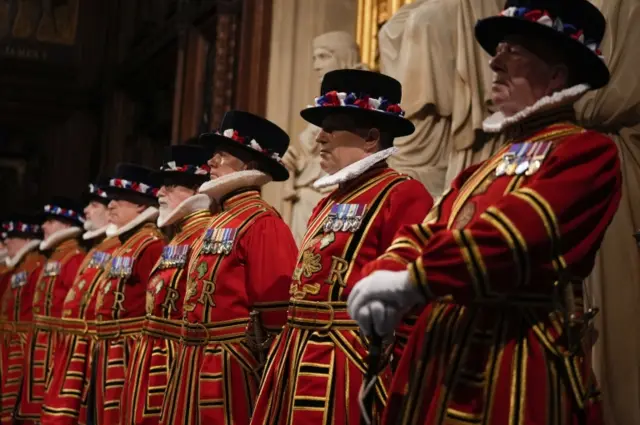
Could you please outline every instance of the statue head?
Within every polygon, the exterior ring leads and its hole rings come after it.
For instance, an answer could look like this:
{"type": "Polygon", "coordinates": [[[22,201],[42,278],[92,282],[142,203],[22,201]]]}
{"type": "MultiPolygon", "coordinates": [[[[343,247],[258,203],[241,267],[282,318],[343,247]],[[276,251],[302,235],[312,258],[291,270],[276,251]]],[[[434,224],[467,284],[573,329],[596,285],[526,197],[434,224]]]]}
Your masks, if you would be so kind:
{"type": "Polygon", "coordinates": [[[317,36],[313,41],[313,66],[321,82],[324,75],[328,72],[340,69],[345,69],[364,68],[360,62],[360,55],[359,48],[353,36],[347,32],[341,31],[333,31],[317,36]]]}

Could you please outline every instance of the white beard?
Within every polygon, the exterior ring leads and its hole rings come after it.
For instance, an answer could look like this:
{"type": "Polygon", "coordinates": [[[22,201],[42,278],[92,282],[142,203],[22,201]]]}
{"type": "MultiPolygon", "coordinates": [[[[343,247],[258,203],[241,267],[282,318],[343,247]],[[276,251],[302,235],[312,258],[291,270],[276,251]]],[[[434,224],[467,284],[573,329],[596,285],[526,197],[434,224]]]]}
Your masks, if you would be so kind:
{"type": "Polygon", "coordinates": [[[166,205],[160,205],[159,208],[159,220],[165,221],[164,220],[168,214],[170,214],[173,210],[166,205]]]}
{"type": "Polygon", "coordinates": [[[83,226],[85,231],[92,231],[97,229],[97,227],[92,221],[88,220],[86,220],[83,226]]]}

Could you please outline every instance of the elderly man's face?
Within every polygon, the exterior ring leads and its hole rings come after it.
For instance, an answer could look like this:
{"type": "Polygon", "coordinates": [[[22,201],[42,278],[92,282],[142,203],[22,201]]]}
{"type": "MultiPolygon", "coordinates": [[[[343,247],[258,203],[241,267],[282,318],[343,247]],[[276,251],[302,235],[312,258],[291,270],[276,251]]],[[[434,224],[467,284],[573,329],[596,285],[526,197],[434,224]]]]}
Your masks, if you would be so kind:
{"type": "Polygon", "coordinates": [[[107,206],[100,202],[94,201],[90,201],[85,208],[84,212],[86,220],[84,224],[84,228],[89,231],[96,230],[105,226],[108,224],[108,211],[107,206]]]}
{"type": "Polygon", "coordinates": [[[545,46],[537,46],[519,37],[509,37],[499,44],[496,50],[496,54],[489,63],[494,73],[491,96],[494,105],[506,116],[512,116],[540,99],[566,87],[568,76],[567,66],[552,63],[552,61],[543,59],[532,51],[543,52],[545,46]]]}
{"type": "Polygon", "coordinates": [[[210,168],[210,179],[212,180],[236,172],[250,169],[252,165],[247,163],[228,152],[221,150],[217,150],[207,163],[210,168]]]}
{"type": "Polygon", "coordinates": [[[177,208],[183,201],[196,194],[196,190],[179,185],[162,185],[158,191],[159,209],[161,216],[167,215],[177,208]]]}
{"type": "Polygon", "coordinates": [[[109,217],[109,223],[114,225],[119,229],[134,219],[146,209],[146,207],[141,205],[136,204],[123,199],[112,199],[108,205],[109,217]]]}
{"type": "Polygon", "coordinates": [[[49,237],[53,234],[57,232],[71,227],[71,225],[61,221],[53,219],[49,219],[44,222],[42,226],[43,232],[45,239],[49,237]]]}
{"type": "Polygon", "coordinates": [[[320,144],[320,165],[323,170],[329,174],[333,174],[351,164],[362,159],[378,150],[379,144],[380,132],[376,129],[366,129],[358,128],[357,124],[347,115],[334,114],[327,117],[322,124],[321,129],[315,141],[320,144]]]}

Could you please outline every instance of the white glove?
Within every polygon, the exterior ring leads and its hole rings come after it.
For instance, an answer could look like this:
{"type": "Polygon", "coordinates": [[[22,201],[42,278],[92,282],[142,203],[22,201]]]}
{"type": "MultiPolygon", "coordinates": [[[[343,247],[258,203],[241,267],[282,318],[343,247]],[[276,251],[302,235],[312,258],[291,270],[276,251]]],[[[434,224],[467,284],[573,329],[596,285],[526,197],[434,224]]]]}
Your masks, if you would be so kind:
{"type": "Polygon", "coordinates": [[[365,335],[370,336],[373,329],[379,336],[386,336],[393,332],[405,313],[418,304],[426,301],[418,289],[410,282],[408,270],[398,272],[380,270],[361,280],[355,285],[349,296],[347,303],[348,313],[359,325],[365,335]]]}

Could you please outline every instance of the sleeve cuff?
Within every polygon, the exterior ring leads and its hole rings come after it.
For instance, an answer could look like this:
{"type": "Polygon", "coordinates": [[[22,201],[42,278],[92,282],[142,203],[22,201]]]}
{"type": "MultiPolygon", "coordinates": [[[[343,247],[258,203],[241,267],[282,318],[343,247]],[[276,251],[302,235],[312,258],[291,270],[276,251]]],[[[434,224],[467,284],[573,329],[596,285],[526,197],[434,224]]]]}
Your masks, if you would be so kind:
{"type": "Polygon", "coordinates": [[[422,259],[420,256],[416,261],[409,264],[407,269],[409,273],[409,281],[412,287],[416,288],[423,296],[426,300],[430,300],[434,298],[433,294],[429,289],[427,280],[426,271],[422,264],[422,259]]]}

